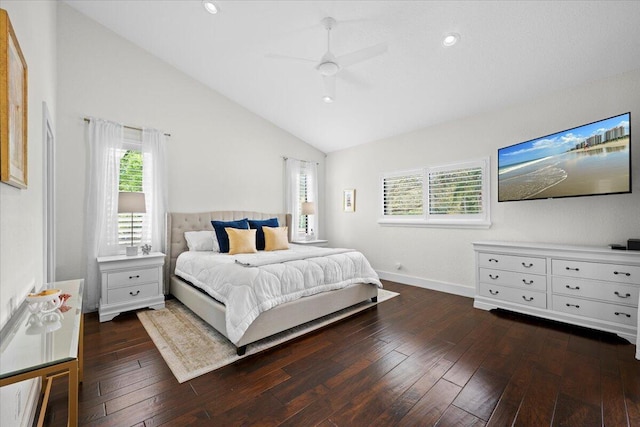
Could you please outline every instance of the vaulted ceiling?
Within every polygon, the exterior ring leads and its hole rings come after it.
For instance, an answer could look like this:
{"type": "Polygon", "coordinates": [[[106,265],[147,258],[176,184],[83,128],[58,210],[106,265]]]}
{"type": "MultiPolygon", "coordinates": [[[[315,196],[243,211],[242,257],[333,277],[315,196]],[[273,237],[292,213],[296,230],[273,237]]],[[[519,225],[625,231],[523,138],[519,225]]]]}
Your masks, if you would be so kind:
{"type": "Polygon", "coordinates": [[[199,81],[324,152],[329,152],[511,105],[549,93],[640,68],[640,1],[216,1],[219,11],[215,16],[206,12],[200,0],[164,1],[131,0],[66,0],[69,5],[199,81]],[[335,17],[337,24],[331,32],[331,51],[338,56],[386,42],[387,52],[339,71],[337,76],[335,102],[323,103],[323,82],[314,62],[271,58],[270,53],[319,61],[327,49],[327,34],[320,21],[327,16],[335,17]],[[443,35],[452,32],[460,34],[460,41],[453,47],[442,46],[443,35]]]}

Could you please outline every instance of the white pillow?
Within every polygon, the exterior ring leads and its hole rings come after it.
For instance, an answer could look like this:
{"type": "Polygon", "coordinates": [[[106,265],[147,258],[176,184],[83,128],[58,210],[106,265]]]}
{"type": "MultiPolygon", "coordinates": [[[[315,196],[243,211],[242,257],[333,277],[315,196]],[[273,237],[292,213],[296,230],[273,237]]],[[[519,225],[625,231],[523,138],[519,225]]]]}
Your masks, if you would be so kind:
{"type": "Polygon", "coordinates": [[[189,251],[214,251],[219,252],[219,248],[216,236],[214,231],[189,231],[184,233],[187,244],[189,251]]]}

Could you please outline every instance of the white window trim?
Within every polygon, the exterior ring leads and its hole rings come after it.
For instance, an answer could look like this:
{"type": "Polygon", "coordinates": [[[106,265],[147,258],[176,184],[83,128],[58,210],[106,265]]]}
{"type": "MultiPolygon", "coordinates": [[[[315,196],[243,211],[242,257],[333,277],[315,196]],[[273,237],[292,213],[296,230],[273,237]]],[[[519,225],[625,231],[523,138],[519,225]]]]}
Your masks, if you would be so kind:
{"type": "Polygon", "coordinates": [[[442,228],[475,229],[487,229],[491,227],[490,204],[490,160],[488,156],[479,159],[436,166],[397,172],[383,174],[380,181],[380,193],[381,213],[382,217],[377,220],[378,224],[385,226],[423,227],[442,228]],[[429,194],[428,177],[430,171],[436,171],[448,169],[462,169],[479,166],[483,169],[482,189],[483,199],[483,214],[481,218],[468,218],[464,215],[460,215],[450,216],[446,219],[440,218],[435,218],[429,214],[429,194]],[[388,177],[415,173],[419,171],[423,174],[423,214],[412,216],[384,216],[384,196],[383,179],[388,177]]]}

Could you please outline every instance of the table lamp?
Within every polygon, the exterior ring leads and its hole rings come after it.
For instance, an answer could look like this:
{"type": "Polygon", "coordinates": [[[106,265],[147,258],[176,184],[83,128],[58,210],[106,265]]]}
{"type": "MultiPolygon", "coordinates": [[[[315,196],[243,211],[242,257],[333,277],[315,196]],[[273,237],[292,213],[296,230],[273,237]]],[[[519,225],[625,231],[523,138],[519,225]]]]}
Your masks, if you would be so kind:
{"type": "Polygon", "coordinates": [[[118,213],[129,213],[131,216],[131,233],[130,246],[126,247],[126,256],[135,256],[138,252],[138,246],[134,246],[133,225],[133,217],[134,213],[146,213],[145,198],[145,194],[140,192],[119,192],[118,203],[118,213]]]}
{"type": "Polygon", "coordinates": [[[306,237],[305,235],[306,240],[313,240],[315,237],[312,228],[310,234],[309,231],[308,215],[313,215],[316,213],[315,208],[315,203],[313,202],[303,202],[301,206],[301,212],[302,214],[307,216],[306,227],[306,237]]]}

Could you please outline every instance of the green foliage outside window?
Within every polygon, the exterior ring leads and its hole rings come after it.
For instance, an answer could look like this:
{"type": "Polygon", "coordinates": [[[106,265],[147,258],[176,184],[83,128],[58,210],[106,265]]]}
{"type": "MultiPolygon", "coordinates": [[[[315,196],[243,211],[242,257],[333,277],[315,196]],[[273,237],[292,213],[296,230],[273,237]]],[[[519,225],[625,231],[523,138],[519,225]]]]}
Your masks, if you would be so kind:
{"type": "Polygon", "coordinates": [[[124,192],[142,192],[142,171],[143,165],[142,154],[140,151],[128,150],[122,158],[120,163],[119,186],[119,191],[124,192]]]}

